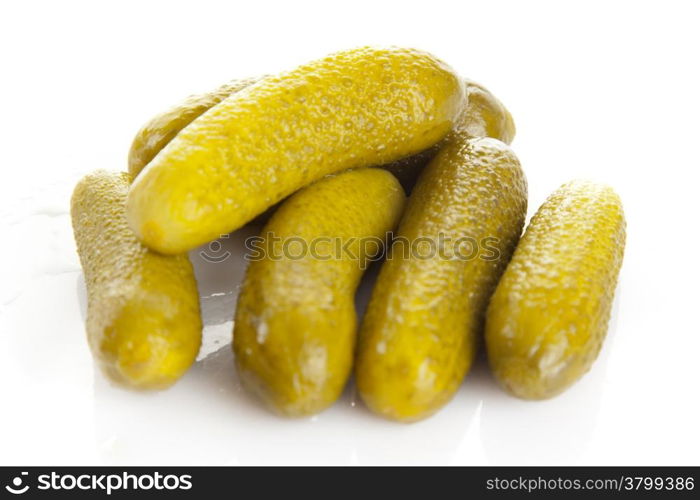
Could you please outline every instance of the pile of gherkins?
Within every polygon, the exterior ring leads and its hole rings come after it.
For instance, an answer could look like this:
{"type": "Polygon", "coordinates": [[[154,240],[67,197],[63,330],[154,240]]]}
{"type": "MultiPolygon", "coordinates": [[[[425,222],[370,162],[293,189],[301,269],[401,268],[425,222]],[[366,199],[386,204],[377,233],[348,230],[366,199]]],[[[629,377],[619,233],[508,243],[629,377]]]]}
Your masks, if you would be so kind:
{"type": "Polygon", "coordinates": [[[147,123],[136,135],[129,156],[128,173],[97,171],[79,181],[72,198],[73,227],[88,290],[87,334],[92,352],[105,373],[118,384],[132,388],[159,389],[172,385],[194,363],[200,346],[202,325],[196,282],[187,252],[266,214],[260,255],[249,263],[234,315],[233,347],[239,379],[274,410],[288,416],[311,415],[328,407],[340,396],[352,373],[365,406],[384,417],[411,422],[431,415],[451,399],[467,374],[483,338],[494,377],[512,394],[527,399],[549,398],[568,388],[591,367],[604,338],[624,249],[625,223],[620,200],[611,188],[582,180],[563,184],[539,209],[522,236],[527,206],[527,183],[519,162],[509,145],[516,131],[510,113],[487,89],[456,74],[448,65],[428,53],[408,49],[366,47],[337,53],[280,75],[231,82],[208,94],[193,96],[147,123]],[[366,267],[381,256],[381,268],[364,316],[358,319],[353,299],[366,267]]]}

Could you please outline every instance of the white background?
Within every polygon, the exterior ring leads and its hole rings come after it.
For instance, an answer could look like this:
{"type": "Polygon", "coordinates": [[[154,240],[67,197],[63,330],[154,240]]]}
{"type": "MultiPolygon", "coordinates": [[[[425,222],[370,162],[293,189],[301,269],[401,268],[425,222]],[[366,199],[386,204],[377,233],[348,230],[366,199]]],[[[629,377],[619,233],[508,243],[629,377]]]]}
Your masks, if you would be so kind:
{"type": "MultiPolygon", "coordinates": [[[[0,237],[0,464],[700,464],[700,353],[698,245],[698,150],[700,17],[694,2],[466,2],[356,1],[346,2],[4,2],[0,8],[0,237]],[[82,174],[97,168],[124,169],[130,140],[143,121],[191,93],[206,91],[229,79],[279,71],[338,50],[366,44],[406,45],[432,51],[463,74],[487,85],[512,110],[518,129],[514,146],[529,177],[531,214],[558,185],[582,176],[614,185],[623,199],[628,221],[627,250],[607,343],[592,371],[564,395],[547,402],[522,402],[501,392],[480,359],[453,402],[435,417],[415,425],[399,425],[371,416],[354,398],[352,387],[334,408],[312,419],[286,421],[268,413],[238,387],[228,346],[235,290],[243,265],[235,258],[212,271],[194,254],[207,324],[203,358],[175,388],[159,394],[135,394],[111,387],[93,367],[83,334],[85,295],[67,213],[71,187],[82,174]]],[[[236,251],[240,234],[226,244],[236,251]]]]}

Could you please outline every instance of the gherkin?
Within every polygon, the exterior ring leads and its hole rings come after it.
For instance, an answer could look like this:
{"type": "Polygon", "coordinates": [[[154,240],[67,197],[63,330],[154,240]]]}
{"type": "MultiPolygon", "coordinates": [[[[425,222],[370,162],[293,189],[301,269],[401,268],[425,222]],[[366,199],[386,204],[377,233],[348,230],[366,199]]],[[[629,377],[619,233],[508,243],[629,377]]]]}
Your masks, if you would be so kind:
{"type": "Polygon", "coordinates": [[[527,199],[526,181],[516,156],[503,142],[489,138],[471,138],[466,132],[454,133],[421,175],[409,201],[387,260],[382,267],[360,329],[355,375],[360,395],[370,409],[387,418],[403,421],[415,421],[431,415],[451,399],[472,363],[488,299],[517,242],[524,223],[527,199]]]}
{"type": "MultiPolygon", "coordinates": [[[[231,95],[257,82],[260,78],[235,79],[210,92],[191,96],[172,108],[153,117],[140,129],[133,140],[129,154],[129,172],[134,179],[156,155],[164,147],[183,129],[202,114],[231,95]]],[[[511,114],[506,108],[487,88],[466,78],[464,82],[466,96],[465,104],[460,112],[455,128],[462,130],[475,137],[492,137],[509,144],[514,139],[515,127],[511,114]]],[[[405,189],[411,190],[420,172],[435,155],[440,146],[436,146],[416,154],[408,156],[382,166],[397,176],[405,189]]]]}
{"type": "Polygon", "coordinates": [[[127,215],[131,227],[146,245],[165,254],[180,253],[236,229],[296,190],[328,174],[351,168],[384,164],[424,150],[441,140],[450,131],[464,103],[463,83],[447,65],[427,53],[399,48],[361,48],[338,53],[275,77],[268,77],[230,96],[185,127],[149,164],[135,179],[128,198],[127,215]]]}
{"type": "Polygon", "coordinates": [[[334,402],[341,394],[351,370],[356,333],[355,291],[368,261],[379,249],[386,235],[397,224],[406,198],[398,181],[387,171],[370,168],[350,171],[327,177],[296,193],[282,204],[261,232],[265,243],[257,246],[242,286],[235,315],[233,344],[238,370],[245,385],[259,395],[275,411],[287,416],[301,416],[319,412],[334,402]]]}
{"type": "Polygon", "coordinates": [[[457,130],[461,130],[474,137],[491,137],[510,145],[515,136],[515,124],[511,114],[501,101],[496,98],[486,87],[474,81],[466,79],[465,82],[467,98],[467,105],[459,116],[456,126],[457,130]]]}
{"type": "Polygon", "coordinates": [[[142,389],[162,389],[174,383],[194,362],[199,349],[202,329],[197,288],[192,267],[186,255],[166,256],[151,251],[141,244],[128,226],[125,213],[125,203],[129,186],[129,174],[99,170],[84,177],[76,186],[71,201],[71,212],[74,234],[87,288],[88,306],[86,327],[89,344],[95,358],[102,369],[112,380],[123,386],[142,389]]]}
{"type": "Polygon", "coordinates": [[[128,170],[133,180],[145,167],[180,131],[205,112],[231,95],[255,83],[260,78],[249,78],[247,79],[233,80],[210,92],[191,96],[175,106],[151,118],[137,133],[132,142],[128,158],[128,170]]]}
{"type": "Polygon", "coordinates": [[[605,336],[625,244],[625,220],[620,198],[610,187],[585,181],[574,181],[564,185],[552,194],[533,217],[491,300],[487,317],[486,340],[489,360],[496,377],[509,392],[524,399],[543,399],[557,395],[571,385],[590,369],[600,350],[605,336]]]}

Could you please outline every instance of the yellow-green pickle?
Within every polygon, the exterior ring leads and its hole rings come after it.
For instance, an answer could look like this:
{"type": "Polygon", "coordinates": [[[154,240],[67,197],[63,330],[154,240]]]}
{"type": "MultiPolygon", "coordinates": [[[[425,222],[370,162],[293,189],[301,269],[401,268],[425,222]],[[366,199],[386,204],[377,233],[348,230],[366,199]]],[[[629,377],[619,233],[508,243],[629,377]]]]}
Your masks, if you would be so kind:
{"type": "Polygon", "coordinates": [[[598,355],[605,336],[625,244],[625,220],[620,199],[610,187],[585,181],[575,181],[564,185],[551,195],[534,216],[492,298],[487,315],[486,340],[489,362],[497,379],[511,393],[524,399],[545,399],[559,394],[587,372],[598,355]]]}
{"type": "Polygon", "coordinates": [[[129,152],[128,163],[129,173],[133,180],[145,167],[180,131],[205,112],[231,95],[257,82],[260,78],[246,78],[248,79],[233,80],[210,92],[191,96],[187,98],[181,103],[154,117],[139,130],[134,138],[129,152]]]}
{"type": "Polygon", "coordinates": [[[125,210],[129,181],[128,173],[97,171],[83,178],[75,188],[71,202],[71,214],[75,238],[87,288],[88,306],[86,327],[89,344],[94,356],[103,370],[112,380],[127,387],[143,389],[162,389],[174,383],[194,362],[200,346],[202,328],[197,289],[192,267],[186,255],[166,256],[150,251],[140,243],[127,224],[125,210]]]}
{"type": "Polygon", "coordinates": [[[451,135],[442,149],[422,173],[408,203],[387,261],[383,264],[360,330],[355,372],[359,393],[370,409],[387,418],[403,421],[415,421],[431,415],[451,399],[472,363],[488,299],[518,240],[524,223],[527,200],[526,181],[518,160],[508,146],[498,140],[487,138],[472,138],[464,131],[451,135]]]}
{"type": "Polygon", "coordinates": [[[408,49],[367,47],[337,53],[275,77],[268,77],[230,96],[182,129],[135,179],[128,197],[127,216],[131,227],[146,245],[165,254],[181,253],[239,227],[298,189],[328,174],[351,168],[384,164],[424,150],[440,141],[452,128],[464,104],[464,84],[447,65],[427,53],[408,49]]]}
{"type": "MultiPolygon", "coordinates": [[[[178,133],[203,113],[229,96],[260,80],[260,77],[247,79],[233,80],[208,93],[191,96],[176,106],[154,117],[140,129],[133,140],[129,156],[129,171],[133,179],[178,133]]],[[[466,100],[455,127],[475,137],[492,137],[509,144],[515,136],[515,126],[511,115],[502,103],[483,86],[470,80],[464,80],[466,100]]],[[[399,180],[407,191],[411,190],[420,172],[440,149],[436,146],[418,153],[381,166],[394,174],[399,180]]]]}
{"type": "MultiPolygon", "coordinates": [[[[475,137],[491,137],[499,140],[507,144],[511,143],[515,135],[515,125],[511,114],[501,102],[483,86],[470,80],[464,80],[466,98],[465,105],[457,119],[454,130],[475,137]]],[[[431,148],[417,154],[404,158],[383,166],[397,177],[405,189],[410,193],[423,169],[435,156],[443,144],[439,143],[431,148]]]]}
{"type": "Polygon", "coordinates": [[[264,250],[249,265],[238,301],[235,318],[233,343],[238,371],[245,385],[256,393],[276,411],[287,416],[302,416],[319,412],[334,402],[340,395],[351,371],[356,333],[355,291],[369,259],[380,250],[387,233],[398,223],[406,198],[400,184],[389,172],[379,169],[353,170],[325,178],[298,192],[283,203],[263,229],[262,236],[266,242],[255,251],[264,250]]]}
{"type": "Polygon", "coordinates": [[[455,127],[457,130],[461,130],[474,137],[490,137],[498,139],[506,144],[510,144],[514,138],[516,131],[514,121],[511,114],[503,104],[487,89],[482,85],[471,80],[465,80],[467,100],[468,104],[461,114],[455,127]]]}

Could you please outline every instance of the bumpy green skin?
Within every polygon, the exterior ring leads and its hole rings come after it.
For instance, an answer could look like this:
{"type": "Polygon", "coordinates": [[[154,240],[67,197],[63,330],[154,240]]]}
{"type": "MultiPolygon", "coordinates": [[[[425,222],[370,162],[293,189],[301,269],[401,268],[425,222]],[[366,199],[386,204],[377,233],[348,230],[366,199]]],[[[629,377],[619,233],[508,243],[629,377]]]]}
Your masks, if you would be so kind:
{"type": "Polygon", "coordinates": [[[87,285],[88,307],[86,330],[91,350],[102,369],[111,379],[123,386],[142,389],[162,389],[174,383],[193,363],[199,350],[202,329],[197,289],[192,267],[186,255],[164,256],[150,251],[139,242],[126,222],[125,203],[129,185],[129,174],[97,171],[83,178],[75,188],[71,202],[71,213],[75,238],[87,285]]]}
{"type": "MultiPolygon", "coordinates": [[[[483,86],[473,81],[465,79],[464,84],[466,98],[465,105],[460,113],[454,126],[455,132],[461,132],[473,137],[490,137],[498,139],[507,144],[511,143],[515,135],[515,125],[511,114],[501,102],[483,86]]],[[[396,161],[382,167],[392,172],[399,180],[406,191],[410,194],[420,174],[425,167],[435,156],[442,146],[442,142],[420,153],[396,161]]]]}
{"type": "MultiPolygon", "coordinates": [[[[133,141],[129,156],[129,171],[133,179],[155,156],[164,147],[184,128],[207,110],[220,102],[230,95],[257,82],[261,78],[250,78],[232,81],[207,94],[191,96],[181,103],[167,111],[156,116],[140,129],[133,141]]],[[[511,115],[502,103],[483,86],[470,80],[464,80],[466,99],[455,128],[462,130],[475,137],[492,137],[508,144],[513,140],[515,133],[515,126],[511,115]]],[[[382,166],[396,176],[406,191],[410,193],[421,171],[435,155],[439,149],[439,144],[417,154],[408,156],[382,166]]],[[[274,210],[268,210],[255,220],[259,223],[264,223],[274,210]]]]}
{"type": "Polygon", "coordinates": [[[251,261],[237,303],[233,342],[238,370],[245,385],[259,395],[275,412],[292,417],[314,414],[326,408],[339,397],[351,371],[356,332],[355,292],[370,253],[382,245],[387,233],[398,223],[405,201],[405,195],[398,181],[387,171],[376,169],[361,169],[330,176],[296,193],[280,206],[262,232],[266,244],[260,247],[274,250],[261,260],[251,261]],[[335,241],[348,245],[349,253],[335,254],[335,241]],[[282,250],[291,237],[298,239],[285,256],[282,250]],[[300,253],[299,240],[304,241],[314,253],[300,253]]]}
{"type": "Polygon", "coordinates": [[[451,399],[468,370],[473,359],[488,299],[520,236],[526,212],[527,188],[525,178],[515,154],[505,144],[490,138],[471,138],[465,132],[453,134],[419,178],[399,227],[390,257],[383,265],[360,330],[355,374],[360,395],[370,409],[387,418],[409,422],[428,417],[451,399]],[[472,255],[468,246],[454,248],[461,238],[473,238],[480,248],[477,255],[472,255]],[[429,247],[417,242],[431,240],[436,250],[441,240],[443,234],[443,251],[430,253],[429,247]],[[412,242],[415,246],[411,253],[401,241],[412,242]]]}
{"type": "Polygon", "coordinates": [[[611,188],[590,182],[574,181],[562,186],[542,205],[530,223],[491,300],[487,317],[486,339],[489,361],[498,380],[511,394],[526,399],[545,399],[559,394],[587,372],[598,355],[605,336],[625,244],[625,220],[620,199],[611,188]]]}
{"type": "Polygon", "coordinates": [[[187,126],[158,154],[132,185],[127,204],[129,224],[143,242],[152,248],[167,254],[183,252],[237,228],[296,190],[328,174],[351,168],[384,164],[429,148],[449,132],[464,102],[464,89],[461,81],[448,66],[427,53],[399,48],[363,48],[338,53],[276,77],[269,77],[229,97],[187,126]]]}
{"type": "Polygon", "coordinates": [[[246,78],[248,79],[233,80],[208,93],[189,96],[181,103],[154,117],[139,130],[134,138],[129,152],[128,163],[128,171],[133,180],[145,167],[180,131],[205,112],[231,95],[257,82],[261,78],[246,78]]]}

